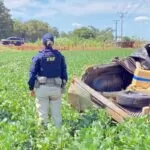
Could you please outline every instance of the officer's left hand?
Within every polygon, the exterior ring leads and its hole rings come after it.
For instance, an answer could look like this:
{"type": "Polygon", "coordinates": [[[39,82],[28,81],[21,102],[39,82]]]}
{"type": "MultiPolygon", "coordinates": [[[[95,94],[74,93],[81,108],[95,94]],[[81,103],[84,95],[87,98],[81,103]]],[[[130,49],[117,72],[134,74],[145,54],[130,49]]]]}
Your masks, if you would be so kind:
{"type": "Polygon", "coordinates": [[[33,97],[35,97],[35,91],[33,89],[31,92],[30,90],[30,95],[33,97]]]}

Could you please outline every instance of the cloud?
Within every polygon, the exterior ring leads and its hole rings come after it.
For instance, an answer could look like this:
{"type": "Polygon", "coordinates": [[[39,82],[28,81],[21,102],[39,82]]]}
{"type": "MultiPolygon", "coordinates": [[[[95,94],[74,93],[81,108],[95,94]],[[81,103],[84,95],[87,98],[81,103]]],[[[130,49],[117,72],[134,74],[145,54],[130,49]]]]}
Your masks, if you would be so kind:
{"type": "Polygon", "coordinates": [[[84,3],[79,2],[73,3],[60,3],[54,6],[54,8],[58,10],[62,13],[69,14],[77,16],[86,15],[96,13],[109,12],[113,12],[113,5],[115,5],[111,2],[107,3],[109,2],[98,2],[90,1],[92,2],[84,3]]]}
{"type": "Polygon", "coordinates": [[[130,12],[135,13],[134,9],[135,11],[137,8],[139,13],[144,13],[149,12],[150,3],[147,2],[150,0],[136,0],[136,2],[135,2],[128,0],[121,0],[123,1],[117,0],[113,0],[115,1],[109,0],[82,0],[33,0],[4,0],[4,2],[5,6],[11,10],[12,11],[10,11],[13,16],[13,18],[17,17],[26,18],[30,19],[34,17],[37,19],[44,17],[46,18],[47,16],[50,17],[57,15],[64,15],[81,16],[93,14],[106,13],[114,13],[122,11],[126,11],[130,12]],[[146,5],[143,1],[147,1],[146,5]],[[140,5],[141,3],[142,1],[142,6],[140,5]]]}
{"type": "Polygon", "coordinates": [[[35,18],[37,18],[41,19],[45,18],[50,19],[48,18],[52,17],[58,13],[56,10],[52,10],[46,9],[48,10],[44,10],[40,11],[40,13],[32,16],[35,18]]]}
{"type": "Polygon", "coordinates": [[[4,0],[4,3],[6,7],[10,9],[14,9],[22,7],[25,7],[29,5],[31,1],[32,0],[4,0]]]}
{"type": "Polygon", "coordinates": [[[109,0],[88,0],[67,0],[62,3],[61,3],[56,0],[52,0],[55,1],[55,2],[52,7],[58,10],[60,13],[73,15],[76,16],[86,15],[98,13],[108,13],[125,12],[132,12],[133,14],[140,13],[149,13],[149,11],[150,3],[146,2],[148,0],[137,0],[133,2],[134,1],[126,0],[121,0],[123,1],[117,0],[113,0],[115,1],[109,0]]]}
{"type": "Polygon", "coordinates": [[[72,26],[75,28],[80,28],[84,25],[77,23],[72,23],[72,26]]]}
{"type": "MultiPolygon", "coordinates": [[[[35,9],[39,9],[39,11],[51,10],[52,9],[60,13],[73,15],[75,16],[86,15],[95,13],[110,12],[114,12],[114,6],[117,6],[119,8],[118,6],[122,4],[123,3],[118,3],[118,0],[114,0],[113,3],[111,0],[103,1],[105,0],[100,1],[96,0],[91,1],[89,0],[52,0],[4,0],[5,6],[11,10],[11,11],[15,9],[15,12],[17,8],[18,9],[20,10],[25,8],[27,9],[31,9],[31,8],[35,9]]],[[[55,14],[54,12],[53,14],[55,14]]]]}
{"type": "MultiPolygon", "coordinates": [[[[46,18],[48,19],[53,16],[57,14],[57,10],[54,10],[51,6],[47,0],[47,3],[44,3],[43,0],[38,0],[40,1],[34,0],[19,0],[21,1],[17,0],[4,0],[4,3],[6,7],[10,9],[10,12],[12,16],[12,18],[15,18],[20,19],[25,21],[31,19],[46,19],[46,18]]],[[[51,2],[55,1],[56,0],[52,0],[51,2]]]]}
{"type": "Polygon", "coordinates": [[[136,16],[134,20],[137,22],[146,21],[150,21],[150,17],[146,16],[138,16],[137,18],[136,16]]]}

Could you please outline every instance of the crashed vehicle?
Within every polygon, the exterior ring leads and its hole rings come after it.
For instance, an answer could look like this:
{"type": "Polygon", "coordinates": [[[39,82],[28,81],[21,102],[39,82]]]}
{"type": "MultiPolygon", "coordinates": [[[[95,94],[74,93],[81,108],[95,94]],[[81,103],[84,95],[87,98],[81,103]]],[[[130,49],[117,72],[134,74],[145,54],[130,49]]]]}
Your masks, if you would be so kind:
{"type": "Polygon", "coordinates": [[[128,57],[123,59],[115,58],[111,63],[91,66],[86,69],[84,74],[82,75],[81,79],[75,78],[74,77],[72,81],[68,91],[68,95],[69,103],[76,109],[80,112],[82,112],[87,109],[94,107],[99,108],[103,108],[110,114],[112,118],[118,122],[122,122],[128,117],[136,117],[144,115],[150,114],[150,106],[149,108],[150,102],[150,44],[147,44],[142,48],[136,51],[128,57]]]}

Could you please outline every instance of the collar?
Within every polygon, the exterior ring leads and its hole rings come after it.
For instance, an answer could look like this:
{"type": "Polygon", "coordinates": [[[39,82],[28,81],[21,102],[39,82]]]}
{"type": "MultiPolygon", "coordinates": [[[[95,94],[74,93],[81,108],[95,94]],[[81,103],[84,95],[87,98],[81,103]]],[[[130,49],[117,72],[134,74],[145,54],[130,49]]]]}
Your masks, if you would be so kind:
{"type": "Polygon", "coordinates": [[[40,52],[42,53],[43,52],[48,52],[53,51],[53,48],[46,48],[39,51],[40,52]]]}

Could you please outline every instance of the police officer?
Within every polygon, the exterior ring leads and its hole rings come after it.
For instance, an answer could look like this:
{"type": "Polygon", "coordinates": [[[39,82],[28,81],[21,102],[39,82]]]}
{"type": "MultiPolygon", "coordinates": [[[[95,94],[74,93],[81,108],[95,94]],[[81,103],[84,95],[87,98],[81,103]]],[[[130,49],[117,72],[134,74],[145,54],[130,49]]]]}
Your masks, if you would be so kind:
{"type": "Polygon", "coordinates": [[[36,96],[36,106],[39,118],[40,123],[44,123],[46,126],[48,122],[49,110],[50,107],[50,110],[53,122],[56,127],[60,127],[61,125],[62,120],[61,113],[61,100],[62,92],[64,91],[66,83],[68,79],[67,74],[67,69],[64,56],[57,50],[53,49],[52,47],[54,43],[54,38],[52,34],[51,33],[47,33],[43,36],[42,41],[45,48],[38,53],[32,60],[32,64],[30,70],[30,75],[28,83],[31,94],[31,96],[36,96]]]}

